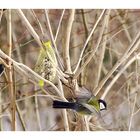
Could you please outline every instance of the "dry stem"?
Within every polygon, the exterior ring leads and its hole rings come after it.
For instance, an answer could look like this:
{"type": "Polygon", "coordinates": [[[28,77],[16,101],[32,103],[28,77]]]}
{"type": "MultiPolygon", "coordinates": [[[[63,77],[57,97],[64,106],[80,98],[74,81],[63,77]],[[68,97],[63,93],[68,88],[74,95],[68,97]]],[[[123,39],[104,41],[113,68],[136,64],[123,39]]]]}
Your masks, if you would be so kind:
{"type": "MultiPolygon", "coordinates": [[[[9,86],[9,90],[11,101],[11,109],[12,125],[12,131],[15,131],[16,129],[16,117],[15,119],[16,111],[15,101],[16,97],[14,92],[13,83],[13,78],[12,74],[13,76],[12,64],[10,60],[8,63],[9,67],[8,72],[9,86]]],[[[8,13],[8,19],[7,17],[8,25],[7,23],[8,27],[8,46],[9,48],[8,53],[9,57],[11,57],[12,51],[12,26],[11,15],[11,11],[9,8],[8,13]]]]}
{"type": "Polygon", "coordinates": [[[70,47],[70,37],[72,29],[73,22],[74,20],[75,10],[73,9],[71,10],[70,11],[70,17],[69,15],[68,23],[66,29],[66,36],[65,43],[64,56],[65,68],[67,73],[72,73],[71,69],[70,56],[69,52],[70,50],[69,45],[70,47]]]}
{"type": "Polygon", "coordinates": [[[106,10],[103,10],[95,24],[90,33],[87,39],[81,52],[80,57],[78,61],[77,65],[74,71],[72,72],[75,74],[75,78],[80,74],[77,72],[82,59],[85,49],[86,48],[89,41],[96,28],[100,21],[106,10]],[[76,74],[77,73],[79,74],[76,74]]]}

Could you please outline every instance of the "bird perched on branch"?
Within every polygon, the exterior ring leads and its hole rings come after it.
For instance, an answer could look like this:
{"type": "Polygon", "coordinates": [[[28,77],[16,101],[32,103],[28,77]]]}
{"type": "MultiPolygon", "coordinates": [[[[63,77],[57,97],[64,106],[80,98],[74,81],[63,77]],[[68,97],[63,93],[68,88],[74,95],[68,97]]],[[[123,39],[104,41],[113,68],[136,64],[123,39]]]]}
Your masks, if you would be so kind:
{"type": "Polygon", "coordinates": [[[56,100],[53,101],[53,108],[62,109],[70,109],[74,110],[78,113],[84,115],[89,115],[98,114],[101,112],[99,111],[105,110],[107,109],[107,105],[105,101],[101,99],[98,99],[96,96],[88,94],[87,95],[85,94],[84,96],[80,96],[75,99],[75,101],[71,102],[67,102],[56,100]]]}

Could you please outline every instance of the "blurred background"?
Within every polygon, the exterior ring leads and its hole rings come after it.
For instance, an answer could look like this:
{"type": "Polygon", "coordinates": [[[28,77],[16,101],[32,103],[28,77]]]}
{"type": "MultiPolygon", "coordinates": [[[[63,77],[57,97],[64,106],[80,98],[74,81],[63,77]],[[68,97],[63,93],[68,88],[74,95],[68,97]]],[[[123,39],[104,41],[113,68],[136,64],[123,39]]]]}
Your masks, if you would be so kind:
{"type": "MultiPolygon", "coordinates": [[[[116,8],[108,11],[108,17],[105,23],[104,14],[87,44],[82,61],[83,65],[91,51],[95,51],[95,53],[91,60],[77,79],[79,85],[83,86],[94,93],[99,86],[101,82],[115,65],[125,54],[127,50],[132,44],[140,30],[140,10],[126,9],[117,10],[116,8]],[[96,47],[100,39],[100,45],[96,50],[96,48],[96,47]],[[103,26],[105,26],[104,32],[102,33],[103,26]]],[[[134,131],[140,130],[140,89],[139,82],[140,62],[138,58],[132,63],[128,64],[128,66],[121,74],[121,70],[125,67],[126,63],[131,61],[132,57],[140,53],[139,43],[131,55],[120,65],[108,79],[107,81],[98,93],[99,98],[103,95],[116,75],[120,72],[120,75],[113,84],[105,96],[105,100],[108,106],[106,111],[101,112],[102,119],[100,119],[96,116],[90,116],[88,119],[89,130],[94,131],[104,131],[108,130],[125,131],[129,130],[134,131]]],[[[52,99],[46,93],[50,87],[46,86],[42,88],[36,87],[32,80],[16,70],[13,65],[12,69],[13,71],[13,85],[16,104],[15,120],[16,122],[16,130],[27,131],[65,131],[65,124],[62,112],[61,110],[52,108],[52,99]]],[[[25,22],[19,15],[16,9],[11,10],[12,30],[12,43],[11,58],[16,61],[24,64],[33,70],[34,70],[39,53],[40,47],[32,35],[30,30],[25,26],[25,22]]],[[[74,70],[85,42],[97,21],[102,11],[99,9],[75,9],[74,18],[70,35],[69,50],[72,70],[74,70]]],[[[48,12],[52,32],[55,37],[60,22],[59,32],[55,41],[59,53],[62,59],[64,63],[64,55],[66,35],[66,28],[69,22],[71,10],[69,9],[64,10],[62,9],[50,9],[48,12]]],[[[12,130],[11,108],[11,97],[9,91],[10,84],[7,77],[8,68],[5,65],[5,71],[0,76],[0,130],[5,131],[12,130]]],[[[44,9],[22,9],[24,15],[38,36],[45,41],[51,40],[51,37],[48,24],[47,23],[44,9]]],[[[8,9],[1,9],[0,14],[0,49],[6,54],[8,54],[9,47],[8,38],[8,9]]],[[[71,110],[67,110],[68,122],[70,131],[83,131],[85,125],[82,116],[71,110]]],[[[51,88],[51,93],[48,94],[57,96],[55,92],[51,88]]],[[[67,89],[64,89],[65,97],[67,98],[67,89]]],[[[3,61],[7,63],[5,59],[0,56],[3,61]]],[[[137,40],[138,43],[139,38],[137,40]]]]}

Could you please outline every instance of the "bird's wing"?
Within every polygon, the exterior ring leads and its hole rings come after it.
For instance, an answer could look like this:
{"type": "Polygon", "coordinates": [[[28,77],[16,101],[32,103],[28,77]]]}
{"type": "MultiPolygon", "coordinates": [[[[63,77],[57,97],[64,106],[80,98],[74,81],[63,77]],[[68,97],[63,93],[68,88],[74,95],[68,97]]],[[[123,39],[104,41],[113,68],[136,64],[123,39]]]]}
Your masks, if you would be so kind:
{"type": "Polygon", "coordinates": [[[89,110],[94,114],[94,113],[98,114],[99,112],[95,107],[84,103],[80,103],[89,110]]]}

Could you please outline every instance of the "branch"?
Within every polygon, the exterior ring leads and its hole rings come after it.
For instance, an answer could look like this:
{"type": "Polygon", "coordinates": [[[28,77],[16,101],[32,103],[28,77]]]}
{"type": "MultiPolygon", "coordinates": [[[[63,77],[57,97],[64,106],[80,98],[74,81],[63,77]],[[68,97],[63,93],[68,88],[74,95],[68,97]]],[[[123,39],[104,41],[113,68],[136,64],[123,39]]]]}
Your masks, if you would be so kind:
{"type": "Polygon", "coordinates": [[[21,19],[21,20],[25,21],[22,23],[24,23],[26,27],[34,38],[37,42],[40,47],[42,47],[42,44],[40,39],[38,35],[35,31],[33,27],[31,25],[28,20],[25,16],[21,9],[18,9],[16,10],[21,19]]]}
{"type": "Polygon", "coordinates": [[[110,77],[117,69],[123,62],[124,64],[124,60],[125,62],[129,57],[138,47],[140,43],[140,32],[138,32],[132,43],[130,45],[126,51],[123,55],[116,63],[113,67],[107,74],[104,79],[100,82],[98,86],[94,91],[95,95],[99,94],[98,93],[104,85],[106,82],[110,77]]]}
{"type": "Polygon", "coordinates": [[[98,85],[100,80],[102,67],[103,67],[103,61],[105,53],[106,46],[107,40],[107,35],[108,29],[109,25],[108,27],[109,22],[110,12],[112,10],[108,10],[106,14],[105,20],[104,23],[105,21],[104,25],[105,23],[104,31],[104,35],[102,40],[104,41],[102,41],[103,43],[102,47],[100,47],[99,52],[98,51],[99,55],[98,63],[99,61],[97,68],[97,72],[96,76],[97,74],[95,81],[95,87],[94,85],[95,89],[98,85]]]}
{"type": "MultiPolygon", "coordinates": [[[[64,110],[62,110],[63,117],[64,121],[64,126],[66,131],[69,131],[69,125],[68,121],[67,112],[65,108],[64,110]]],[[[58,82],[59,88],[62,94],[63,97],[64,95],[64,93],[62,83],[59,78],[58,82]]]]}
{"type": "Polygon", "coordinates": [[[122,25],[124,29],[124,31],[128,39],[129,43],[133,40],[132,39],[127,29],[127,27],[125,21],[126,20],[123,20],[118,11],[118,10],[115,9],[115,11],[119,20],[122,25]]]}
{"type": "Polygon", "coordinates": [[[132,57],[122,68],[118,73],[112,80],[105,90],[102,96],[101,95],[101,99],[104,99],[108,93],[111,88],[117,80],[126,69],[136,60],[140,59],[140,55],[139,57],[140,54],[140,53],[138,54],[137,55],[132,57]]]}
{"type": "Polygon", "coordinates": [[[87,39],[81,52],[79,60],[75,69],[73,72],[74,74],[77,73],[79,66],[82,60],[83,54],[88,43],[96,28],[100,21],[106,10],[103,10],[101,14],[96,22],[89,35],[87,39]]]}
{"type": "Polygon", "coordinates": [[[70,15],[68,21],[68,23],[66,29],[66,37],[65,44],[64,55],[64,59],[66,68],[66,72],[68,73],[72,73],[71,68],[70,60],[70,56],[69,51],[70,51],[69,47],[70,43],[70,37],[72,29],[72,27],[74,20],[75,10],[73,9],[71,10],[70,11],[70,15]]]}
{"type": "MultiPolygon", "coordinates": [[[[11,100],[11,106],[10,110],[11,108],[12,123],[12,131],[15,131],[16,129],[16,117],[15,119],[16,110],[15,101],[16,97],[14,93],[13,78],[12,64],[11,61],[8,60],[9,69],[8,70],[9,87],[9,91],[11,100]]],[[[12,28],[11,13],[11,9],[8,10],[8,16],[7,21],[8,25],[7,23],[8,31],[8,50],[9,48],[8,53],[9,57],[11,57],[12,53],[12,28]]]]}
{"type": "Polygon", "coordinates": [[[43,36],[44,36],[45,32],[44,34],[43,28],[40,22],[33,9],[32,8],[30,12],[34,15],[33,16],[39,26],[40,29],[43,36]]]}
{"type": "MultiPolygon", "coordinates": [[[[77,78],[79,75],[87,65],[91,60],[93,57],[95,53],[98,49],[100,45],[100,41],[101,42],[104,31],[106,23],[106,18],[105,18],[102,28],[100,32],[99,38],[97,44],[97,45],[93,50],[87,59],[84,63],[79,70],[77,70],[74,76],[74,78],[77,78]]],[[[105,15],[108,16],[108,15],[109,14],[105,15]]]]}
{"type": "Polygon", "coordinates": [[[51,26],[48,13],[48,10],[45,9],[45,14],[48,26],[51,38],[53,45],[55,49],[56,54],[58,58],[58,61],[60,65],[62,70],[64,69],[63,66],[63,62],[62,64],[61,58],[57,49],[56,43],[54,38],[51,26]]]}
{"type": "Polygon", "coordinates": [[[55,43],[58,37],[58,35],[60,28],[60,24],[61,26],[62,21],[65,11],[65,9],[63,9],[59,22],[56,33],[56,34],[54,39],[55,43]]]}
{"type": "Polygon", "coordinates": [[[1,48],[0,51],[0,56],[5,59],[7,59],[12,62],[15,67],[16,68],[22,73],[29,78],[32,78],[30,79],[35,78],[33,79],[37,78],[38,80],[42,80],[46,83],[50,85],[51,85],[61,98],[62,100],[67,101],[62,95],[61,93],[55,85],[51,82],[45,79],[36,73],[27,66],[21,63],[19,63],[14,60],[7,55],[1,51],[1,48]]]}

